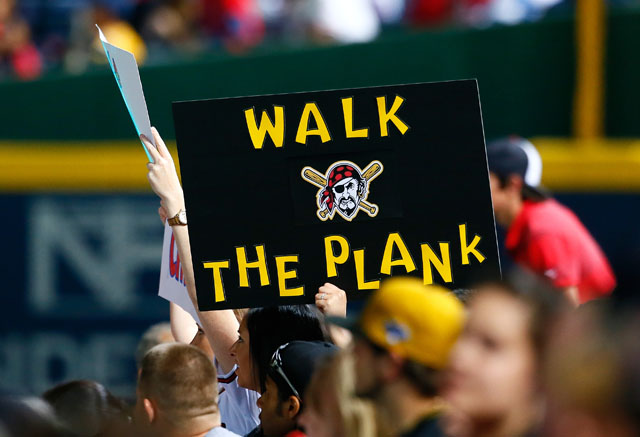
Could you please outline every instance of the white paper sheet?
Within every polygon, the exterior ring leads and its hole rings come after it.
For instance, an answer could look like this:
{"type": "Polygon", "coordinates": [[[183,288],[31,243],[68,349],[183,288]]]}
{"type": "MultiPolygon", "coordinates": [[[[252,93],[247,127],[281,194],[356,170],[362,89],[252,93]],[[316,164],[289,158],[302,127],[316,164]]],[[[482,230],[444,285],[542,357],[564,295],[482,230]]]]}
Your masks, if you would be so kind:
{"type": "Polygon", "coordinates": [[[165,222],[165,227],[164,236],[159,291],[159,296],[167,300],[176,304],[189,313],[199,325],[200,321],[197,312],[188,294],[184,281],[183,271],[181,265],[176,244],[173,240],[173,235],[171,227],[165,222]]]}
{"type": "MultiPolygon", "coordinates": [[[[136,130],[139,136],[143,133],[155,146],[155,142],[151,130],[151,126],[146,103],[141,82],[137,63],[133,54],[109,43],[100,28],[96,25],[98,29],[99,35],[101,41],[111,68],[136,130]]],[[[144,149],[150,162],[154,162],[145,145],[143,144],[144,149]]]]}

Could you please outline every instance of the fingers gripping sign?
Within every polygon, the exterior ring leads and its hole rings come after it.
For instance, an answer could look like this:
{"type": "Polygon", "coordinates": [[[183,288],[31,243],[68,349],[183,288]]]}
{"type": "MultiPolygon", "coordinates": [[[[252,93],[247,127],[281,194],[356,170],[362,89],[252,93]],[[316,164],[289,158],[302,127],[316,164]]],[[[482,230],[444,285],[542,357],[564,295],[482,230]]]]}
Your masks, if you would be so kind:
{"type": "Polygon", "coordinates": [[[346,316],[347,296],[345,291],[330,283],[326,283],[320,287],[316,295],[315,300],[316,305],[324,314],[334,316],[340,316],[342,317],[346,316]]]}
{"type": "MultiPolygon", "coordinates": [[[[327,316],[346,317],[347,296],[345,291],[330,283],[326,283],[320,287],[315,297],[315,302],[318,308],[327,316]]],[[[344,348],[348,346],[351,341],[351,333],[347,330],[331,325],[330,330],[331,336],[335,344],[344,348]]]]}

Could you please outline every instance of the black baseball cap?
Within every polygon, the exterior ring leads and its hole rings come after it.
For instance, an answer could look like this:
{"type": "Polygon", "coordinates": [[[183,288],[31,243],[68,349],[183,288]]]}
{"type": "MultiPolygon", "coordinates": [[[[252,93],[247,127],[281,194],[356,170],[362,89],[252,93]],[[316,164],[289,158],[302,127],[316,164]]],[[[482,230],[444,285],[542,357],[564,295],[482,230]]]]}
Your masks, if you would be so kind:
{"type": "Polygon", "coordinates": [[[268,375],[280,386],[284,385],[289,388],[294,395],[301,399],[304,395],[305,391],[311,380],[314,372],[318,365],[337,353],[339,349],[334,345],[330,343],[317,341],[293,341],[280,346],[274,353],[268,371],[268,375]]]}
{"type": "Polygon", "coordinates": [[[542,160],[536,148],[530,141],[518,136],[511,136],[488,142],[486,147],[488,163],[490,172],[494,173],[500,177],[505,178],[513,174],[519,175],[522,179],[526,188],[542,196],[546,196],[546,192],[540,185],[542,170],[542,160]]]}

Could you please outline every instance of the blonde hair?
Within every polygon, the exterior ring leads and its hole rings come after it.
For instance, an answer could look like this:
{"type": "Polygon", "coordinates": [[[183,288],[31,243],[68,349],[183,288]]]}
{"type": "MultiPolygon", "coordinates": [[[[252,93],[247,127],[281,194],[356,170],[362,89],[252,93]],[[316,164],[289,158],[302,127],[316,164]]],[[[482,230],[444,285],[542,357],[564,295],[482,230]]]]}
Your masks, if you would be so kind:
{"type": "Polygon", "coordinates": [[[305,408],[321,411],[329,405],[333,405],[335,410],[334,414],[340,428],[339,433],[346,437],[367,437],[384,435],[381,425],[377,422],[373,404],[369,401],[355,397],[355,374],[352,355],[343,351],[322,364],[315,372],[306,393],[305,400],[305,408]],[[331,402],[325,402],[326,397],[331,397],[331,402]]]}
{"type": "Polygon", "coordinates": [[[248,308],[244,308],[240,309],[234,309],[232,310],[239,324],[242,320],[245,317],[249,310],[248,308]]]}

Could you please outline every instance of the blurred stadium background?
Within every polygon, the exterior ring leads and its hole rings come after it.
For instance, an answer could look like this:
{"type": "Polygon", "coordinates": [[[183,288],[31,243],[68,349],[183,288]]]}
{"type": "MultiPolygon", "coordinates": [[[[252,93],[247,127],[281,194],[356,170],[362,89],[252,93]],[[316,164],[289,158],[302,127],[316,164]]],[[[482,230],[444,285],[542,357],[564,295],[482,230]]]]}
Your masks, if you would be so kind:
{"type": "Polygon", "coordinates": [[[478,78],[487,139],[516,133],[530,138],[543,154],[543,183],[578,214],[605,250],[621,282],[620,300],[631,299],[640,244],[637,228],[640,207],[640,1],[558,0],[105,0],[0,0],[0,202],[3,212],[2,306],[0,321],[0,386],[15,392],[39,393],[60,380],[83,377],[101,381],[118,395],[131,395],[135,382],[134,349],[142,331],[153,322],[168,319],[168,304],[156,297],[162,236],[156,201],[146,182],[146,159],[100,48],[95,45],[95,22],[99,23],[111,41],[135,52],[142,67],[141,76],[152,122],[168,140],[173,138],[171,101],[470,78],[478,78]]]}

